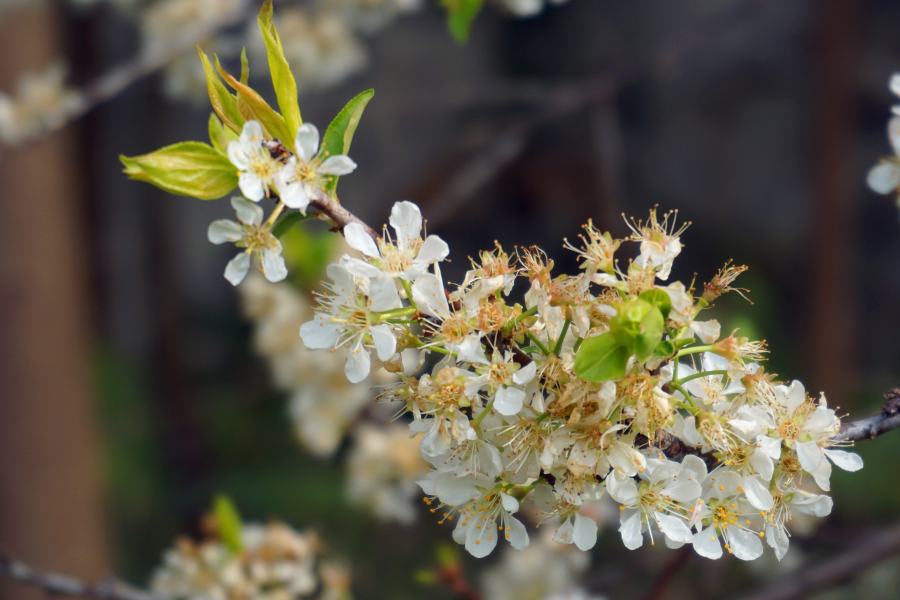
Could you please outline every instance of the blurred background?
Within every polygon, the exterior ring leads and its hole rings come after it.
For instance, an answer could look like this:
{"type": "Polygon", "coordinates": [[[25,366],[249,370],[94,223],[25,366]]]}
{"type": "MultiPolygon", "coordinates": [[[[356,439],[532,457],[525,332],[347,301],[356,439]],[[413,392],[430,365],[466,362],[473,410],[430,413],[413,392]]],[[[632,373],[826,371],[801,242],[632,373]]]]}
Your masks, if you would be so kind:
{"type": "MultiPolygon", "coordinates": [[[[900,64],[900,3],[885,0],[570,0],[564,3],[487,2],[465,46],[452,40],[436,2],[335,0],[316,3],[275,0],[276,24],[301,84],[303,117],[321,128],[359,91],[375,88],[349,153],[360,167],[340,183],[342,204],[378,229],[396,200],[412,199],[452,251],[444,276],[458,282],[480,249],[539,245],[555,260],[560,273],[578,268],[561,239],[576,237],[586,219],[620,237],[628,233],[621,213],[643,219],[655,204],[692,223],[672,278],[705,282],[729,259],[751,268],[741,279],[752,305],[733,293],[715,307],[722,329],[769,341],[770,371],[802,382],[856,419],[876,413],[885,391],[900,384],[900,218],[893,198],[874,195],[865,187],[865,171],[890,151],[885,128],[894,99],[886,84],[900,64]]],[[[232,0],[0,1],[0,89],[20,104],[0,109],[0,428],[0,549],[15,558],[94,579],[112,571],[142,586],[176,534],[194,534],[215,493],[229,493],[248,520],[276,518],[317,531],[332,553],[348,561],[356,598],[457,598],[447,587],[424,586],[415,572],[435,567],[435,548],[450,535],[418,501],[389,521],[348,493],[347,460],[361,437],[343,436],[364,420],[384,422],[366,392],[323,445],[297,438],[306,401],[296,399],[305,381],[280,382],[261,334],[252,290],[236,291],[221,275],[233,251],[207,243],[206,228],[213,219],[232,217],[228,202],[177,198],[123,176],[118,154],[138,155],[184,139],[207,140],[208,103],[196,53],[177,53],[199,41],[235,73],[241,46],[247,44],[253,85],[272,98],[261,40],[253,32],[258,2],[232,0]],[[34,117],[43,101],[59,119],[34,117]]],[[[817,530],[794,538],[789,555],[779,564],[770,554],[751,565],[686,557],[662,598],[734,598],[790,571],[832,555],[899,519],[900,499],[895,475],[899,433],[857,447],[867,466],[862,472],[833,474],[834,514],[817,530]]],[[[626,551],[610,521],[592,554],[592,565],[572,569],[587,597],[643,598],[679,555],[661,548],[626,551]]],[[[900,562],[890,558],[820,598],[895,598],[900,585],[900,562]]],[[[320,240],[322,227],[291,246],[305,303],[331,248],[320,240]]],[[[465,560],[467,578],[490,600],[505,597],[500,552],[483,561],[465,560]]],[[[33,598],[41,595],[7,583],[4,598],[33,598]]]]}

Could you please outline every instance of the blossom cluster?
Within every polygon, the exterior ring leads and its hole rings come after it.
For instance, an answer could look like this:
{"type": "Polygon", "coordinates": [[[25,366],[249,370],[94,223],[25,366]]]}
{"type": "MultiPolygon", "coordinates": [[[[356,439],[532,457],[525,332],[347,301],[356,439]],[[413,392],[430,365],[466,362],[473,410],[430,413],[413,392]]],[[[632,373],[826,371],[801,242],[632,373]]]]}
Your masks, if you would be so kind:
{"type": "Polygon", "coordinates": [[[540,249],[527,249],[512,257],[499,247],[478,257],[458,288],[449,293],[439,267],[450,251],[438,236],[423,236],[421,214],[413,203],[399,201],[391,212],[391,228],[375,241],[356,223],[345,227],[347,242],[363,256],[346,255],[328,267],[329,293],[321,297],[316,316],[299,330],[308,349],[344,350],[347,379],[360,382],[374,369],[395,367],[401,351],[414,348],[443,357],[425,375],[408,377],[381,395],[382,400],[400,402],[412,417],[411,432],[424,434],[420,449],[433,468],[421,483],[428,504],[454,525],[453,538],[478,558],[489,554],[502,536],[516,549],[528,546],[528,531],[515,515],[523,501],[533,498],[549,521],[557,522],[556,541],[588,550],[597,542],[597,523],[580,513],[581,505],[607,494],[621,505],[621,539],[630,550],[661,536],[670,548],[690,543],[700,555],[715,559],[725,550],[746,561],[762,555],[764,537],[780,559],[790,541],[787,527],[792,511],[825,517],[831,511],[831,498],[807,490],[810,479],[822,491],[828,491],[832,463],[851,471],[862,467],[858,455],[835,448],[840,421],[823,397],[811,399],[800,382],[781,385],[759,365],[765,345],[731,335],[721,339],[718,322],[699,318],[743,270],[728,265],[697,295],[680,282],[664,284],[682,247],[673,214],[632,223],[633,235],[620,241],[588,224],[579,247],[566,243],[581,257],[581,274],[553,276],[553,264],[540,249]],[[626,240],[639,243],[639,253],[624,272],[618,268],[615,253],[626,240]],[[667,436],[694,450],[679,463],[668,458],[662,448],[667,436]],[[523,306],[507,300],[519,278],[528,281],[523,306]]]}
{"type": "Polygon", "coordinates": [[[12,145],[60,128],[71,116],[83,107],[84,102],[80,92],[65,86],[66,69],[60,62],[52,65],[42,72],[27,74],[20,79],[15,96],[0,92],[0,141],[12,145]]]}
{"type": "Polygon", "coordinates": [[[151,579],[151,590],[162,596],[176,600],[297,600],[301,599],[336,600],[347,597],[349,586],[349,576],[345,568],[338,564],[323,561],[320,556],[322,544],[313,532],[301,533],[284,523],[274,522],[265,525],[252,523],[243,525],[240,529],[241,550],[236,551],[214,535],[199,543],[184,537],[178,539],[175,545],[164,553],[162,565],[156,570],[151,579]]]}

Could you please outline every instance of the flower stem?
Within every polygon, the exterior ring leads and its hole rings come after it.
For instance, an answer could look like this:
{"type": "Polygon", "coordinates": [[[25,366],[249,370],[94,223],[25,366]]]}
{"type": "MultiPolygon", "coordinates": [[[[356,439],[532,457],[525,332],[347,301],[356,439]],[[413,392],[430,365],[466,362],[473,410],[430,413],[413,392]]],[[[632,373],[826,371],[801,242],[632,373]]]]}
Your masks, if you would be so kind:
{"type": "Polygon", "coordinates": [[[491,410],[495,399],[493,396],[487,405],[471,423],[472,427],[480,431],[479,427],[481,422],[484,418],[491,410]]]}
{"type": "Polygon", "coordinates": [[[274,224],[277,219],[285,208],[285,204],[283,202],[279,201],[277,205],[268,218],[264,225],[265,229],[270,229],[274,224]]]}
{"type": "Polygon", "coordinates": [[[685,377],[682,379],[673,379],[673,384],[680,386],[692,380],[707,376],[714,375],[727,375],[728,371],[726,370],[713,370],[711,371],[699,372],[685,377]]]}
{"type": "Polygon", "coordinates": [[[403,288],[406,293],[407,299],[410,303],[413,308],[416,308],[416,304],[413,300],[411,289],[409,282],[404,279],[400,279],[403,288]]]}
{"type": "Polygon", "coordinates": [[[533,341],[545,356],[549,356],[550,352],[548,348],[539,340],[537,338],[531,331],[526,331],[526,335],[533,341]]]}
{"type": "Polygon", "coordinates": [[[513,327],[519,324],[523,320],[528,317],[534,315],[539,307],[535,306],[527,310],[521,314],[512,321],[512,325],[513,327]]]}
{"type": "Polygon", "coordinates": [[[413,305],[408,307],[403,307],[378,313],[373,313],[371,314],[376,315],[379,321],[384,321],[389,319],[400,318],[413,315],[418,311],[413,305]]]}
{"type": "Polygon", "coordinates": [[[696,353],[711,351],[715,348],[715,344],[709,344],[711,345],[694,346],[681,350],[676,354],[676,358],[686,355],[696,353]]]}
{"type": "Polygon", "coordinates": [[[562,349],[564,339],[568,331],[571,322],[571,318],[566,318],[561,332],[556,344],[553,350],[553,354],[558,356],[562,349]]]}

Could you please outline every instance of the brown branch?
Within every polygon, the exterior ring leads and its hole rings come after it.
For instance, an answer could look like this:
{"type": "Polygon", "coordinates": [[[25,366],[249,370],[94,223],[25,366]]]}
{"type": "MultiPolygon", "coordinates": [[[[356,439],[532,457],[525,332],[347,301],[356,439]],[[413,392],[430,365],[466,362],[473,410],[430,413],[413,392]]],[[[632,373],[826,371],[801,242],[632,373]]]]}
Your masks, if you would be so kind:
{"type": "Polygon", "coordinates": [[[308,210],[325,214],[336,226],[337,230],[343,235],[345,227],[351,223],[356,223],[362,226],[370,237],[377,242],[379,236],[376,231],[350,212],[337,201],[333,199],[325,192],[316,188],[314,195],[309,204],[308,210]]]}
{"type": "Polygon", "coordinates": [[[437,582],[446,586],[455,594],[463,600],[484,600],[483,596],[470,584],[466,578],[460,563],[455,562],[442,568],[436,572],[437,582]]]}
{"type": "Polygon", "coordinates": [[[847,551],[841,552],[822,562],[795,573],[791,573],[777,580],[768,586],[739,598],[739,600],[792,600],[805,597],[815,592],[855,578],[867,569],[882,561],[887,559],[900,552],[900,522],[888,529],[867,537],[847,551]]]}
{"type": "Polygon", "coordinates": [[[660,600],[668,587],[674,579],[677,574],[693,553],[691,545],[686,545],[681,548],[670,560],[643,600],[660,600]]]}
{"type": "Polygon", "coordinates": [[[87,598],[98,600],[162,600],[167,597],[136,588],[114,577],[110,577],[97,584],[88,583],[71,576],[49,571],[39,571],[22,562],[5,557],[0,557],[0,577],[10,579],[17,582],[39,588],[49,595],[87,598]]]}

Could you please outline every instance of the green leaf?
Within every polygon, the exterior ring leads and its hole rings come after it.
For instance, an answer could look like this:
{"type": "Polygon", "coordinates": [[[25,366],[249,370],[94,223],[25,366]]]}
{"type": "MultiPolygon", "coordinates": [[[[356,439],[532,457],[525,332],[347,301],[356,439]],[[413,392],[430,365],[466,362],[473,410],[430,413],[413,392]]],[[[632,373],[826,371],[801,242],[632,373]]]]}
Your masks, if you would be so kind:
{"type": "Polygon", "coordinates": [[[276,237],[281,238],[290,228],[303,221],[315,218],[315,215],[311,214],[304,215],[298,211],[288,213],[279,219],[272,228],[272,234],[276,237]]]}
{"type": "Polygon", "coordinates": [[[606,333],[599,336],[586,339],[580,347],[575,359],[575,374],[584,381],[599,382],[621,378],[625,373],[627,364],[630,354],[629,350],[620,344],[612,334],[606,333]]]}
{"type": "MultiPolygon", "coordinates": [[[[370,89],[359,94],[350,101],[338,114],[329,125],[324,135],[322,149],[328,156],[345,155],[349,153],[352,140],[362,115],[368,103],[374,95],[374,90],[370,89]]],[[[338,176],[331,176],[325,190],[332,192],[336,189],[338,176]]]]}
{"type": "Polygon", "coordinates": [[[244,85],[248,85],[249,75],[249,63],[246,51],[246,47],[243,47],[241,55],[241,71],[240,82],[244,85]]]}
{"type": "Polygon", "coordinates": [[[220,538],[227,549],[233,554],[240,554],[242,550],[242,540],[241,536],[242,524],[240,515],[231,499],[227,496],[223,495],[219,495],[215,498],[214,507],[214,512],[220,538]]]}
{"type": "Polygon", "coordinates": [[[198,45],[197,49],[201,59],[206,76],[208,92],[213,109],[227,127],[236,133],[240,133],[245,121],[237,106],[237,98],[229,92],[213,68],[207,56],[198,45]]]}
{"type": "Polygon", "coordinates": [[[669,296],[665,291],[657,289],[651,289],[640,294],[639,298],[658,308],[666,320],[671,310],[671,300],[669,296]]]}
{"type": "Polygon", "coordinates": [[[300,286],[305,289],[313,289],[322,279],[340,238],[328,232],[312,233],[308,227],[290,227],[279,237],[283,247],[282,253],[287,263],[292,279],[300,286]]]}
{"type": "Polygon", "coordinates": [[[653,356],[659,358],[665,359],[670,357],[676,352],[676,348],[672,342],[667,340],[659,343],[653,352],[653,356]]]}
{"type": "Polygon", "coordinates": [[[209,136],[211,142],[216,149],[227,156],[227,147],[230,142],[238,139],[238,135],[234,132],[224,126],[215,113],[211,113],[208,125],[209,136]]]}
{"type": "Polygon", "coordinates": [[[119,157],[125,167],[124,171],[130,178],[148,182],[171,193],[207,200],[219,198],[234,190],[238,184],[237,172],[226,156],[211,146],[200,142],[181,142],[145,155],[134,157],[119,157]]]}
{"type": "Polygon", "coordinates": [[[288,149],[294,150],[294,140],[290,133],[284,120],[277,112],[272,109],[258,93],[251,88],[243,84],[225,71],[224,71],[216,55],[215,60],[217,70],[227,84],[237,91],[237,107],[242,117],[247,120],[255,120],[259,122],[268,138],[278,138],[288,149]]]}
{"type": "Polygon", "coordinates": [[[664,325],[665,321],[660,310],[656,307],[652,307],[646,314],[642,320],[640,326],[640,333],[635,337],[634,350],[634,355],[642,364],[652,356],[654,351],[661,341],[664,331],[664,325]]]}
{"type": "Polygon", "coordinates": [[[258,16],[258,21],[266,46],[270,71],[278,103],[291,137],[291,145],[302,122],[298,100],[297,86],[286,59],[280,39],[272,20],[273,10],[271,0],[267,0],[263,5],[258,16]]]}
{"type": "Polygon", "coordinates": [[[483,0],[444,0],[444,5],[448,11],[447,21],[449,30],[452,35],[458,43],[462,44],[468,41],[472,24],[479,13],[483,5],[483,0]]]}

